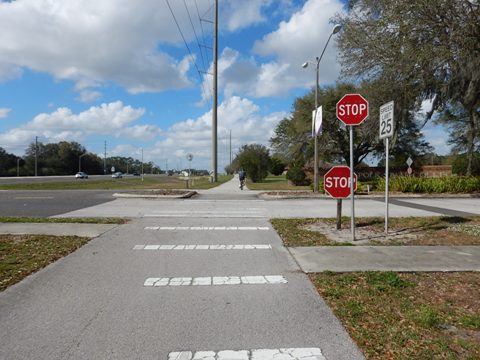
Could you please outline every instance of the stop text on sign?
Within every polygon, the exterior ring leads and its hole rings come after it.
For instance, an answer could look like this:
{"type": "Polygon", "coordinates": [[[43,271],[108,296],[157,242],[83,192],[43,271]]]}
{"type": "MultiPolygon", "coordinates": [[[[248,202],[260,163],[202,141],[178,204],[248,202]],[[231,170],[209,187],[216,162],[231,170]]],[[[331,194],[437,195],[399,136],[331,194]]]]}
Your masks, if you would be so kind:
{"type": "Polygon", "coordinates": [[[368,101],[359,94],[346,94],[337,102],[336,107],[336,117],[346,125],[359,125],[367,118],[369,114],[368,101]]]}
{"type": "Polygon", "coordinates": [[[365,104],[340,104],[338,107],[338,114],[341,116],[357,116],[363,114],[367,111],[368,106],[365,104]]]}
{"type": "MultiPolygon", "coordinates": [[[[333,188],[332,187],[336,188],[340,187],[342,188],[346,188],[346,187],[350,188],[350,178],[339,176],[335,176],[333,177],[329,177],[325,178],[325,186],[329,188],[333,188]]],[[[356,182],[354,179],[354,188],[356,188],[356,182]]]]}
{"type": "MultiPolygon", "coordinates": [[[[351,194],[350,168],[347,166],[335,166],[328,171],[324,176],[324,188],[325,192],[334,198],[345,198],[350,196],[351,194]]],[[[358,175],[354,174],[353,184],[354,192],[357,188],[357,176],[358,175]]]]}

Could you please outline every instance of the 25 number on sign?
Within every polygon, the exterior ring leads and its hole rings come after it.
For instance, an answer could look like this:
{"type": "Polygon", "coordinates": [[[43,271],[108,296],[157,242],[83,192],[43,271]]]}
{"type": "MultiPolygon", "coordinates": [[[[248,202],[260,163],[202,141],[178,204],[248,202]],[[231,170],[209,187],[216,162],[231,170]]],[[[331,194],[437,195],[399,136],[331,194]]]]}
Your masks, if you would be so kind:
{"type": "Polygon", "coordinates": [[[393,114],[394,106],[393,101],[389,103],[384,105],[380,108],[380,136],[378,137],[382,138],[391,137],[393,134],[393,114]]]}

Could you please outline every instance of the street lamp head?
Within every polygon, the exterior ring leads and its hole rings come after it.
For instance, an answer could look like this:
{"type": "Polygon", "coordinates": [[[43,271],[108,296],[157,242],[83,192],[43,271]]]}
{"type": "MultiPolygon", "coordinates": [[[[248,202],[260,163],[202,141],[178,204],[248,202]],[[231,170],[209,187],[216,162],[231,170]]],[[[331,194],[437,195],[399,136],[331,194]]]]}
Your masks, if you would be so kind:
{"type": "Polygon", "coordinates": [[[302,64],[302,68],[307,68],[309,64],[310,63],[306,62],[302,64]]]}
{"type": "Polygon", "coordinates": [[[332,32],[332,34],[336,34],[341,30],[342,26],[343,25],[337,24],[336,24],[333,29],[332,32]]]}

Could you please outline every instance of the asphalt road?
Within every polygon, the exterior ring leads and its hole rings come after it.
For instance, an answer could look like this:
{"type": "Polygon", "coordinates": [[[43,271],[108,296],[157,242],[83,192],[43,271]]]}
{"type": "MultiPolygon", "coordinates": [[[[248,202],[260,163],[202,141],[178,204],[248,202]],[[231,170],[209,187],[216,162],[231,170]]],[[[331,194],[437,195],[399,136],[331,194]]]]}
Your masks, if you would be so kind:
{"type": "MultiPolygon", "coordinates": [[[[362,355],[282,243],[268,221],[270,217],[334,216],[336,208],[335,200],[283,200],[267,201],[256,199],[253,192],[241,191],[232,181],[191,200],[118,199],[111,203],[111,193],[95,191],[68,191],[60,202],[69,201],[68,195],[99,202],[95,207],[83,209],[88,204],[80,204],[78,209],[62,215],[67,216],[131,216],[135,220],[110,230],[77,251],[0,293],[0,359],[175,359],[190,360],[192,356],[169,356],[171,352],[304,348],[319,348],[323,355],[314,358],[320,360],[364,359],[362,355]],[[285,281],[274,284],[263,283],[251,284],[238,282],[246,276],[252,279],[265,279],[269,276],[281,277],[285,281]],[[242,249],[217,249],[222,245],[243,245],[242,249]],[[212,281],[196,287],[193,279],[212,281]],[[149,286],[162,278],[165,286],[149,286]],[[262,250],[256,249],[254,245],[271,246],[262,250]],[[221,283],[213,285],[215,279],[221,283]]],[[[479,199],[413,199],[391,205],[391,216],[433,216],[446,209],[479,214],[479,199]]],[[[57,203],[56,191],[17,192],[0,192],[0,196],[37,203],[39,208],[47,208],[41,201],[57,203]]],[[[359,216],[383,214],[383,208],[377,201],[364,199],[356,203],[359,216]]],[[[222,359],[250,359],[246,357],[217,357],[210,352],[208,357],[222,359]]],[[[348,215],[348,201],[343,212],[348,215]]]]}
{"type": "MultiPolygon", "coordinates": [[[[324,355],[317,360],[359,360],[363,357],[342,326],[282,245],[281,241],[266,219],[208,219],[192,218],[138,219],[107,232],[72,254],[0,294],[0,359],[13,359],[61,360],[68,359],[168,359],[170,352],[300,348],[319,348],[324,355]],[[153,277],[161,278],[234,277],[284,276],[286,283],[233,284],[196,286],[144,286],[146,279],[153,277]],[[213,250],[203,249],[181,250],[133,250],[137,245],[257,245],[272,245],[268,250],[213,250]],[[185,230],[151,230],[157,226],[180,227],[185,230]],[[226,231],[231,226],[244,227],[226,231]]],[[[224,359],[241,359],[236,356],[224,359]]],[[[274,357],[261,357],[266,360],[274,357]]]]}
{"type": "Polygon", "coordinates": [[[0,177],[0,185],[15,184],[40,183],[49,183],[71,181],[78,181],[99,180],[104,179],[111,178],[111,175],[89,175],[89,179],[76,179],[74,175],[68,176],[48,176],[26,177],[0,177]]]}
{"type": "Polygon", "coordinates": [[[29,216],[48,217],[82,209],[88,213],[88,207],[115,200],[113,196],[114,191],[100,190],[37,190],[33,191],[29,190],[14,190],[4,191],[0,190],[0,216],[29,216]]]}

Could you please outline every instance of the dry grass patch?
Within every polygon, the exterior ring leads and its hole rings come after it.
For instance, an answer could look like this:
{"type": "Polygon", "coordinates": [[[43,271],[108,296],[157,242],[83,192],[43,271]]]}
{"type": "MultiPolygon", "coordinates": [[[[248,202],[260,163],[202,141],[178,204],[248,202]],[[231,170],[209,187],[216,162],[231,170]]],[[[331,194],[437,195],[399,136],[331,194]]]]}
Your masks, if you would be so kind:
{"type": "Polygon", "coordinates": [[[480,359],[480,273],[414,273],[369,272],[341,274],[327,273],[309,275],[319,292],[329,305],[368,359],[382,360],[387,359],[463,359],[467,360],[480,359]]]}
{"type": "Polygon", "coordinates": [[[4,290],[9,286],[18,282],[30,274],[35,272],[60,258],[69,254],[82,246],[90,240],[89,238],[73,236],[26,235],[0,235],[0,291],[4,290]]]}
{"type": "Polygon", "coordinates": [[[322,233],[315,231],[307,230],[304,226],[315,223],[318,219],[271,219],[270,222],[283,241],[284,245],[288,247],[305,246],[337,245],[337,243],[329,239],[322,233]]]}
{"type": "MultiPolygon", "coordinates": [[[[446,246],[461,245],[480,245],[480,217],[465,218],[461,217],[423,217],[389,218],[389,238],[384,237],[384,219],[377,217],[356,219],[357,239],[362,241],[356,241],[349,245],[442,245],[446,246]]],[[[271,221],[274,227],[283,239],[285,246],[310,246],[333,245],[344,245],[350,240],[350,219],[345,216],[342,220],[342,230],[335,230],[336,219],[275,219],[271,221]]]]}

